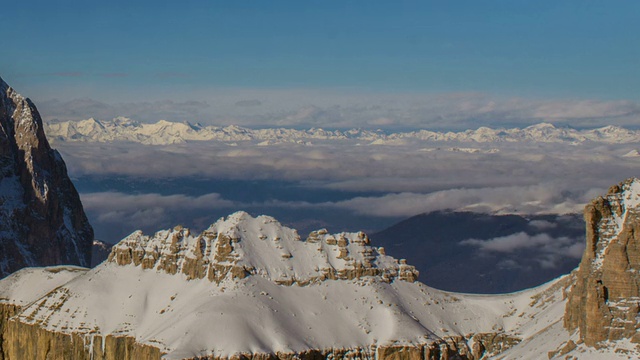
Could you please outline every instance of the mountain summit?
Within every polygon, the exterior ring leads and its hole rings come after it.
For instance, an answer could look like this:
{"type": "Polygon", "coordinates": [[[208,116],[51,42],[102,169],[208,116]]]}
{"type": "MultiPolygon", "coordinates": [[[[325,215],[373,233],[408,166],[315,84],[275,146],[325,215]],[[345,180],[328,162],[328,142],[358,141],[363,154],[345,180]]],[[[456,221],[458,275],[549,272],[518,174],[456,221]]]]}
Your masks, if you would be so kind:
{"type": "Polygon", "coordinates": [[[188,229],[180,227],[156,233],[153,237],[145,236],[138,230],[114,246],[108,261],[123,265],[130,264],[171,274],[182,273],[190,280],[206,278],[218,284],[225,280],[242,279],[251,275],[260,275],[279,285],[296,285],[303,286],[328,280],[348,280],[375,277],[383,281],[390,282],[396,279],[414,282],[419,275],[414,267],[385,255],[383,249],[369,246],[369,238],[362,232],[331,235],[325,230],[313,231],[304,242],[295,230],[281,226],[274,218],[267,216],[252,217],[247,213],[241,211],[219,220],[199,235],[192,234],[188,229]]]}
{"type": "Polygon", "coordinates": [[[51,148],[45,136],[41,118],[34,104],[17,93],[0,78],[0,277],[3,277],[23,267],[68,264],[89,266],[93,233],[84,212],[77,192],[67,174],[66,166],[59,153],[51,148]]]}

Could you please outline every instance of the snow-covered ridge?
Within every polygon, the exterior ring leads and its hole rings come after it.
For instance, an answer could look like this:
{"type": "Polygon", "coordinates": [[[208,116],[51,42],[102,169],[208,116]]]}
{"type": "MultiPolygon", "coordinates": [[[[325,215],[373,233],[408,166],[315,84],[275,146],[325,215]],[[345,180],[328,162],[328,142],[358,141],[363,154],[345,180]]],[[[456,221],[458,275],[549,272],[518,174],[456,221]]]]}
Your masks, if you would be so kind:
{"type": "Polygon", "coordinates": [[[631,226],[627,223],[629,217],[637,218],[640,214],[640,179],[636,178],[630,178],[624,182],[609,189],[608,194],[603,198],[611,207],[614,211],[610,215],[599,220],[598,225],[598,230],[600,234],[600,238],[596,246],[601,251],[596,252],[593,262],[595,269],[599,268],[602,264],[605,255],[605,251],[608,247],[610,242],[621,234],[625,226],[631,226]]]}
{"type": "Polygon", "coordinates": [[[237,212],[225,218],[220,219],[199,235],[191,234],[189,229],[177,227],[172,230],[159,231],[151,237],[139,231],[133,233],[114,246],[108,260],[121,265],[133,265],[173,274],[184,274],[189,279],[201,279],[206,277],[211,281],[219,283],[225,280],[241,279],[253,275],[258,275],[282,285],[306,285],[330,279],[340,279],[347,280],[374,277],[386,282],[398,279],[412,282],[417,279],[418,273],[415,268],[384,254],[384,249],[369,246],[369,240],[365,233],[343,233],[332,235],[323,230],[312,232],[306,240],[302,240],[295,230],[285,227],[269,216],[252,217],[245,212],[237,212]]]}
{"type": "Polygon", "coordinates": [[[304,130],[283,128],[250,129],[233,125],[222,127],[161,120],[155,123],[141,123],[122,117],[111,120],[100,120],[92,119],[49,123],[45,124],[45,131],[49,137],[58,141],[81,142],[114,142],[118,141],[133,142],[152,145],[163,145],[197,141],[219,141],[226,142],[249,141],[259,141],[263,145],[294,143],[307,145],[314,140],[351,140],[379,145],[394,145],[401,144],[406,140],[434,141],[439,142],[469,142],[482,143],[505,142],[536,142],[577,144],[585,142],[610,143],[627,143],[640,142],[640,131],[627,129],[616,126],[608,126],[587,130],[581,130],[569,128],[560,128],[548,123],[542,123],[522,128],[497,128],[481,127],[477,129],[457,132],[444,132],[425,130],[405,132],[386,133],[380,130],[373,131],[361,129],[341,130],[326,130],[319,128],[304,130]]]}

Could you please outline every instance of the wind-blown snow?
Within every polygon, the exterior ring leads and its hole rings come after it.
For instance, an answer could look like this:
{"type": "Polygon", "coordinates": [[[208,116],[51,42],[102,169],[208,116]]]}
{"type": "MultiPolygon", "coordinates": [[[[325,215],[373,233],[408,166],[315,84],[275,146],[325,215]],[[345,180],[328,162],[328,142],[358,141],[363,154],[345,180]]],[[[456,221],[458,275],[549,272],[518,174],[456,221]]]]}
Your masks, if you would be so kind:
{"type": "Polygon", "coordinates": [[[20,306],[24,306],[30,304],[46,295],[50,291],[55,288],[64,284],[87,271],[87,269],[73,266],[56,266],[52,267],[34,267],[21,269],[0,281],[0,303],[7,303],[20,306]]]}

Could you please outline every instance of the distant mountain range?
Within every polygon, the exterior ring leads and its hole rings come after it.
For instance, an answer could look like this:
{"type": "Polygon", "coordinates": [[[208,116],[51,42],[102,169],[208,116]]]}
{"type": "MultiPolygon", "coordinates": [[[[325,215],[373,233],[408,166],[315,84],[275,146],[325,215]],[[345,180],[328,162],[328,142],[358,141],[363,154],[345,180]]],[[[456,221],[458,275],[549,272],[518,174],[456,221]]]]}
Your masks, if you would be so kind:
{"type": "MultiPolygon", "coordinates": [[[[443,132],[424,130],[388,133],[381,130],[352,129],[348,130],[326,130],[319,128],[304,130],[281,128],[250,129],[232,125],[224,127],[161,120],[155,123],[143,123],[122,117],[109,120],[97,120],[92,118],[88,120],[51,122],[45,124],[46,135],[57,141],[78,142],[132,142],[153,145],[161,145],[176,144],[195,141],[219,141],[223,142],[258,141],[260,145],[275,145],[285,143],[311,145],[314,141],[327,140],[351,140],[370,145],[402,145],[412,141],[455,142],[474,143],[525,142],[536,142],[578,144],[585,142],[608,143],[629,143],[640,142],[640,130],[631,130],[616,126],[607,126],[595,129],[583,130],[568,128],[560,128],[548,123],[542,123],[522,128],[497,128],[481,127],[477,129],[457,132],[443,132]]],[[[477,149],[458,148],[459,151],[472,151],[477,149]]]]}

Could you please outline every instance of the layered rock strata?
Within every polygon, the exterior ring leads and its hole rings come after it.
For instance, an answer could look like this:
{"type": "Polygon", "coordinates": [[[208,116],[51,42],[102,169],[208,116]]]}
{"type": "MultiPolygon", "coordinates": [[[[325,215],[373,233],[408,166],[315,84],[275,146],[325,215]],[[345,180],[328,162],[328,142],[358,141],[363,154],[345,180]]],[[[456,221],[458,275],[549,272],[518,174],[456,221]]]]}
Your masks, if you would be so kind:
{"type": "MultiPolygon", "coordinates": [[[[68,334],[50,331],[37,326],[16,321],[7,321],[5,325],[1,323],[2,335],[0,339],[0,360],[19,360],[23,359],[44,360],[125,360],[161,360],[165,354],[156,347],[139,343],[134,337],[109,335],[103,336],[95,334],[90,336],[74,333],[68,334]]],[[[502,334],[486,333],[468,337],[458,336],[447,337],[427,344],[419,344],[411,346],[377,346],[349,348],[314,349],[298,352],[256,353],[238,353],[231,356],[212,356],[183,358],[183,360],[317,360],[321,359],[370,360],[479,360],[494,355],[518,343],[519,339],[502,334]]],[[[0,304],[0,309],[3,313],[7,310],[15,314],[15,307],[0,304]]]]}
{"type": "Polygon", "coordinates": [[[564,327],[571,331],[579,330],[581,339],[586,345],[598,347],[604,342],[629,338],[632,342],[640,343],[640,260],[640,180],[633,178],[610,188],[607,195],[596,199],[586,206],[585,213],[587,246],[576,275],[577,280],[569,294],[564,320],[564,327]]]}
{"type": "Polygon", "coordinates": [[[0,278],[24,267],[66,264],[90,266],[93,231],[85,215],[77,192],[67,174],[66,166],[59,153],[51,148],[45,136],[41,118],[34,104],[28,99],[24,98],[0,79],[0,278]]]}

